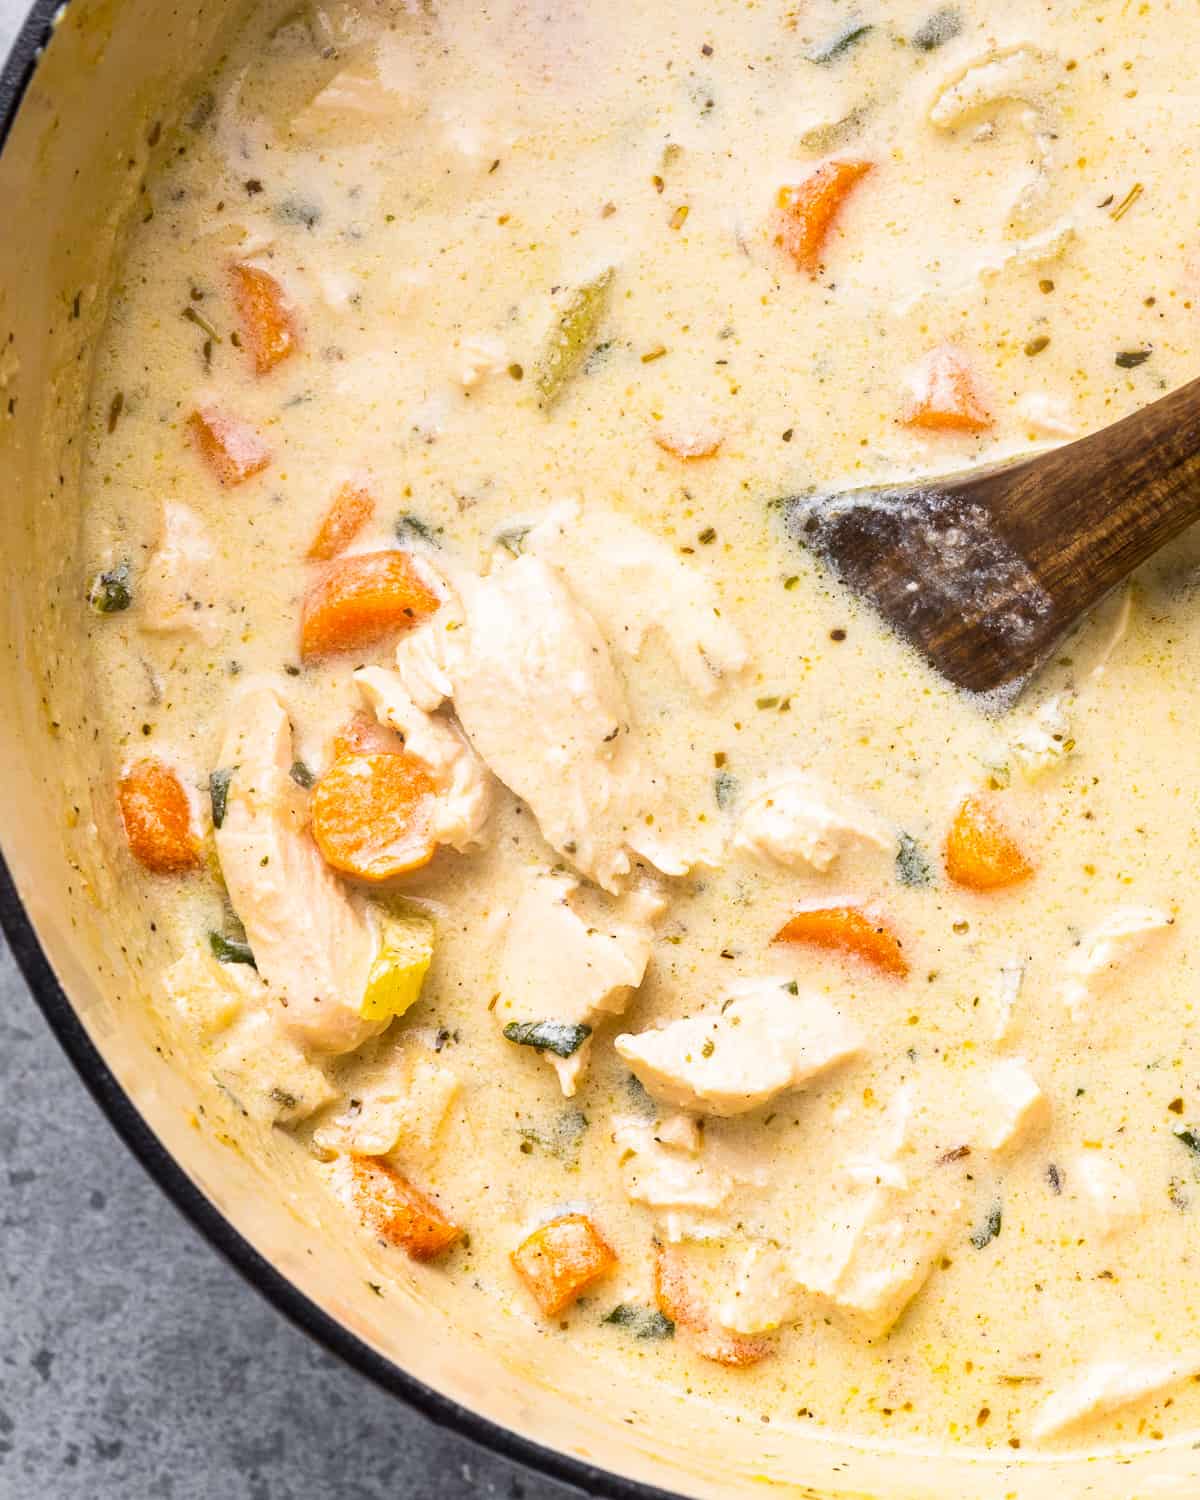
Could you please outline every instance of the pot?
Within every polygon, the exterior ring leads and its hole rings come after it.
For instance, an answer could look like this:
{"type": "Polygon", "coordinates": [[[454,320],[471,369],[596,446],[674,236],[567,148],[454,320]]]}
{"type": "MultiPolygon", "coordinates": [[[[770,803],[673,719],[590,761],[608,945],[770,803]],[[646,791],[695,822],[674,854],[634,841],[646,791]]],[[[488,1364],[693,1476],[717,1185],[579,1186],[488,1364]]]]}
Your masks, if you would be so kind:
{"type": "Polygon", "coordinates": [[[1194,1495],[1200,1493],[1200,1455],[1189,1441],[1079,1459],[855,1446],[802,1423],[761,1425],[703,1398],[661,1389],[635,1369],[616,1391],[610,1373],[573,1360],[569,1342],[496,1313],[487,1324],[438,1299],[436,1278],[399,1280],[395,1259],[383,1264],[311,1185],[288,1143],[258,1135],[202,1077],[181,1068],[147,998],[145,976],[162,959],[133,889],[105,853],[119,837],[111,795],[113,768],[97,756],[88,728],[89,706],[105,688],[87,675],[86,559],[81,555],[78,483],[91,363],[126,225],[139,210],[139,188],[169,133],[179,101],[188,98],[238,20],[239,0],[69,0],[37,0],[0,78],[0,199],[10,204],[10,226],[0,241],[0,460],[6,480],[5,543],[0,558],[0,920],[30,987],[67,1053],[127,1144],[196,1227],[265,1295],[311,1335],[394,1395],[447,1427],[535,1470],[614,1499],[871,1496],[903,1500],[977,1500],[1194,1495]]]}

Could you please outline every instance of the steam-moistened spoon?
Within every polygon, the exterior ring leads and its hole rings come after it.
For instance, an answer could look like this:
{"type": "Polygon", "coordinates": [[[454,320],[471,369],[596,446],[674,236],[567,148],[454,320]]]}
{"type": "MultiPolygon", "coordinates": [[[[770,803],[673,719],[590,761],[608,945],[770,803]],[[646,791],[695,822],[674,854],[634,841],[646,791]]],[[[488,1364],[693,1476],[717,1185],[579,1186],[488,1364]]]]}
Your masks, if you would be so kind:
{"type": "Polygon", "coordinates": [[[788,529],[954,685],[972,693],[993,695],[998,707],[1012,701],[1072,626],[1150,556],[1200,517],[1200,379],[1112,425],[1071,444],[1004,464],[894,487],[794,498],[787,503],[788,529]]]}

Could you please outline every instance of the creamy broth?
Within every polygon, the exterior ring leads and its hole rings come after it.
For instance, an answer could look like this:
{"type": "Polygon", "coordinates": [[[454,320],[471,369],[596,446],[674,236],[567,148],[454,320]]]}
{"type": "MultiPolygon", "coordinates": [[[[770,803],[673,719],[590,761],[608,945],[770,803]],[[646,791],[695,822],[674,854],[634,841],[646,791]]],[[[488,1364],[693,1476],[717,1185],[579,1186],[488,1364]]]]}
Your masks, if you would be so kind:
{"type": "MultiPolygon", "coordinates": [[[[143,875],[145,909],[176,957],[149,989],[246,1113],[289,1133],[317,1176],[405,1267],[414,1232],[382,1218],[380,1158],[468,1237],[418,1248],[462,1299],[491,1298],[620,1376],[628,1368],[775,1423],[802,1421],[862,1439],[1066,1449],[1177,1436],[1200,1416],[1200,1313],[1189,1276],[1200,1154],[1190,875],[1197,835],[1190,729],[1198,710],[1200,542],[1180,541],[1086,623],[1012,710],[997,717],[955,694],[831,582],[787,532],[788,497],[963,466],[1092,431],[1194,375],[1197,186],[1190,141],[1200,108],[1188,67],[1200,30],[1193,7],[872,5],[493,4],[333,7],[256,16],[163,150],[127,254],[97,370],[85,477],[97,710],[119,766],[159,763],[188,799],[178,872],[143,875]],[[341,562],[306,556],[336,496],[347,488],[373,508],[340,557],[401,550],[404,585],[433,611],[329,651],[301,650],[301,619],[341,562]],[[438,849],[430,861],[380,885],[328,864],[347,769],[392,775],[401,731],[418,779],[414,818],[438,849]],[[606,1247],[578,1297],[546,1316],[510,1257],[541,1225],[583,1215],[606,1247]],[[830,162],[864,164],[827,226],[793,196],[830,162]],[[433,963],[412,1000],[430,919],[433,963]]],[[[124,807],[161,857],[163,796],[124,807]]],[[[370,805],[344,813],[361,842],[383,837],[370,805]]]]}

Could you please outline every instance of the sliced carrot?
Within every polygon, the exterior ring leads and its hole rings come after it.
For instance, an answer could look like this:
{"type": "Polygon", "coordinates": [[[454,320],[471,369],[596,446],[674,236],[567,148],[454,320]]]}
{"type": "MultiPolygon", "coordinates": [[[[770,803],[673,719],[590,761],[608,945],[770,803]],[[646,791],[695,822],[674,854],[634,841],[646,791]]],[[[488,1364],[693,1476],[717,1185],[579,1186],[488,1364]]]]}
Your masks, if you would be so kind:
{"type": "Polygon", "coordinates": [[[903,418],[905,425],[935,431],[983,432],[993,425],[992,417],[979,395],[970,371],[962,356],[952,346],[943,345],[929,354],[918,372],[913,398],[903,418]]]}
{"type": "Polygon", "coordinates": [[[983,891],[1004,888],[1024,881],[1034,873],[1034,867],[1014,838],[984,801],[976,796],[967,796],[959,806],[947,836],[944,851],[947,874],[952,881],[969,889],[983,891]]]}
{"type": "Polygon", "coordinates": [[[848,196],[860,180],[874,168],[872,163],[854,158],[825,161],[800,183],[781,187],[777,199],[777,228],[775,241],[793,260],[797,268],[815,276],[820,269],[822,253],[828,236],[848,196]]]}
{"type": "Polygon", "coordinates": [[[377,1158],[353,1155],[349,1159],[354,1199],[364,1218],[386,1242],[403,1249],[415,1260],[426,1261],[437,1257],[462,1237],[463,1231],[443,1214],[438,1206],[387,1162],[377,1158]]]}
{"type": "Polygon", "coordinates": [[[299,347],[296,324],[279,282],[264,269],[245,263],[236,263],[230,269],[234,298],[242,328],[243,341],[252,356],[256,373],[264,375],[299,347]]]}
{"type": "Polygon", "coordinates": [[[118,800],[130,850],[136,860],[147,869],[157,873],[180,873],[196,867],[200,860],[200,845],[191,825],[191,808],[186,794],[175,772],[160,760],[146,757],[125,771],[118,784],[118,800]]]}
{"type": "Polygon", "coordinates": [[[335,735],[332,744],[333,759],[348,755],[396,754],[403,751],[405,742],[402,736],[365,712],[358,712],[335,735]]]}
{"type": "Polygon", "coordinates": [[[776,934],[774,941],[805,944],[849,953],[896,977],[905,977],[910,970],[899,939],[883,920],[860,907],[846,905],[841,906],[805,909],[795,914],[776,934]]]}
{"type": "Polygon", "coordinates": [[[587,1215],[570,1214],[551,1221],[531,1233],[510,1256],[511,1263],[545,1316],[554,1317],[563,1311],[588,1287],[611,1272],[617,1266],[617,1256],[587,1215]]]}
{"type": "Polygon", "coordinates": [[[257,432],[251,426],[210,409],[194,410],[188,419],[188,426],[193,444],[212,469],[220,483],[226,486],[237,485],[266,469],[270,461],[270,453],[257,432]]]}
{"type": "Polygon", "coordinates": [[[681,1254],[675,1247],[655,1244],[654,1295],[659,1310],[672,1321],[700,1356],[728,1367],[745,1367],[758,1362],[773,1351],[771,1340],[737,1333],[722,1326],[697,1297],[689,1281],[681,1254]]]}
{"type": "Polygon", "coordinates": [[[371,882],[385,881],[428,864],[436,847],[431,831],[434,784],[422,762],[402,752],[396,753],[343,755],[336,760],[315,787],[310,808],[314,838],[328,865],[341,872],[371,882]]]}
{"type": "Polygon", "coordinates": [[[346,482],[338,491],[307,553],[309,560],[328,561],[340,555],[373,515],[376,501],[366,489],[346,482]]]}
{"type": "Polygon", "coordinates": [[[421,577],[409,553],[398,550],[354,554],[333,561],[308,591],[302,607],[301,654],[305,658],[364,647],[416,624],[436,611],[440,601],[421,577]]]}

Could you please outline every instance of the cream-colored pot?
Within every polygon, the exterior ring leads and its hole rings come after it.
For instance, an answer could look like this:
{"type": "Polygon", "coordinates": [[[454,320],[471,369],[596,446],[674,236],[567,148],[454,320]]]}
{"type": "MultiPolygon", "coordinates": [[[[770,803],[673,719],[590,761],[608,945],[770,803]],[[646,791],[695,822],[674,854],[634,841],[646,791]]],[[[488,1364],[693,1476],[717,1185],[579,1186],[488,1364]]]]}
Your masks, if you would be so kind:
{"type": "Polygon", "coordinates": [[[260,1135],[169,1057],[143,989],[155,940],[135,895],[104,856],[116,835],[110,803],[111,768],[99,763],[86,722],[104,684],[90,679],[82,642],[86,564],[79,554],[79,443],[95,338],[105,316],[106,291],[145,172],[195,74],[215,61],[240,0],[73,0],[55,20],[53,4],[39,4],[19,40],[0,89],[0,110],[9,130],[0,163],[0,197],[8,211],[0,247],[0,448],[5,484],[0,623],[0,832],[9,877],[0,883],[4,927],[51,1024],[125,1139],[195,1224],[290,1316],[396,1395],[480,1442],[607,1497],[651,1497],[654,1489],[690,1496],[875,1496],[895,1500],[1021,1500],[1200,1495],[1200,1455],[1191,1442],[1089,1459],[988,1458],[857,1447],[666,1394],[633,1371],[621,1388],[574,1357],[570,1343],[495,1312],[492,1323],[469,1326],[417,1267],[409,1284],[395,1284],[395,1260],[382,1270],[305,1180],[295,1153],[260,1135]]]}

